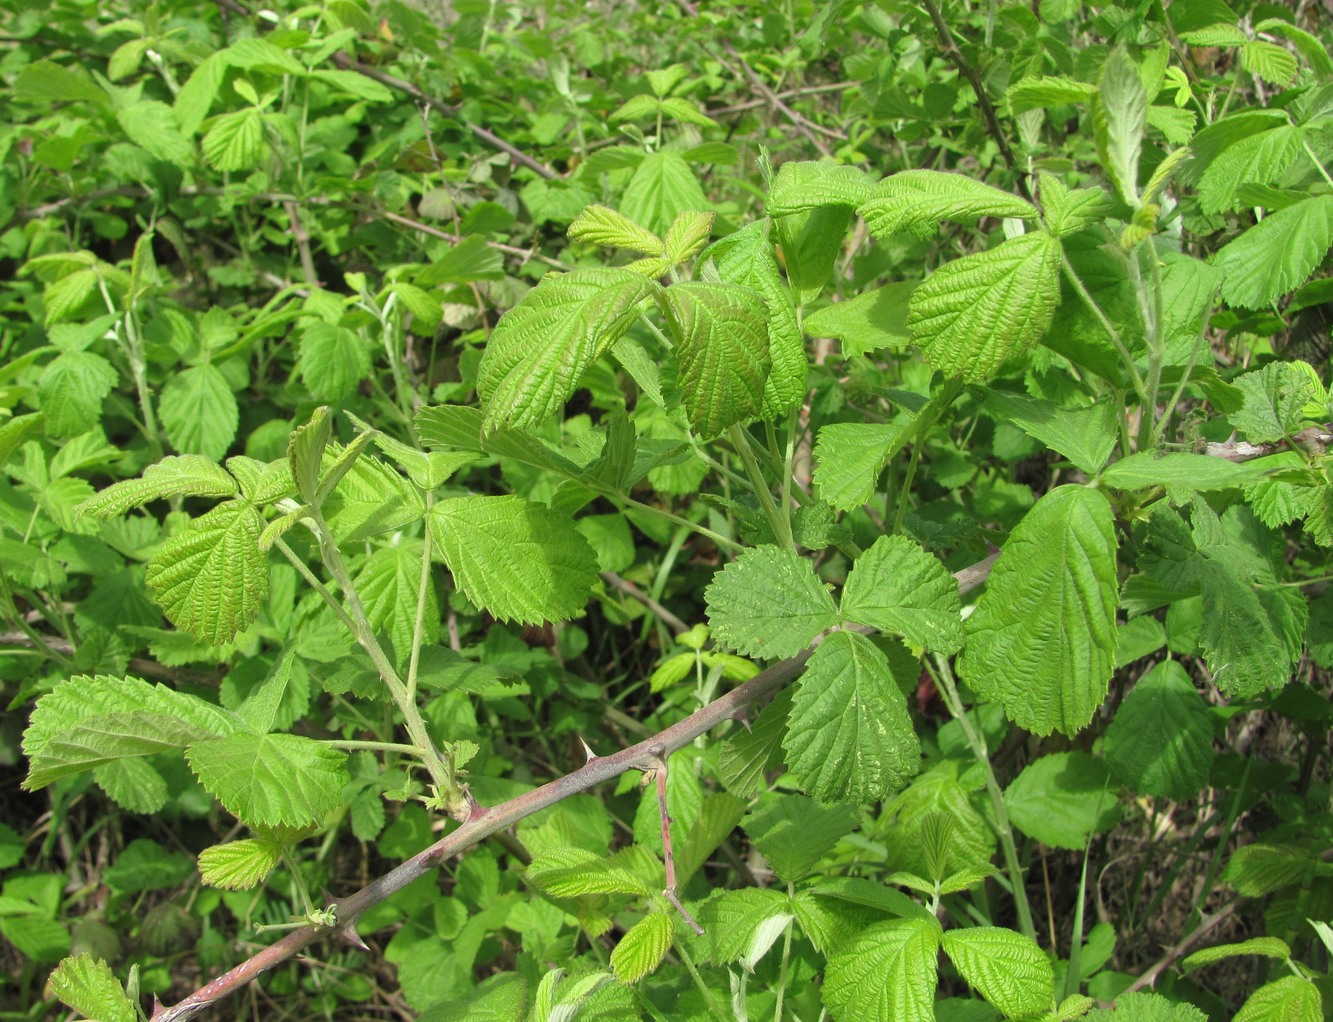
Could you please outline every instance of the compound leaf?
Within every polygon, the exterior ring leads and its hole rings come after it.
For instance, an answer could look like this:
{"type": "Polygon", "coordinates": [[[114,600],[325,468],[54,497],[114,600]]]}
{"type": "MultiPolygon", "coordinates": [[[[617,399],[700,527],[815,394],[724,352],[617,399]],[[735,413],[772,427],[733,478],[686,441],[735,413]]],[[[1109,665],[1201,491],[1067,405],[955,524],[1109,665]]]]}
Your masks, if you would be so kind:
{"type": "Polygon", "coordinates": [[[642,159],[625,190],[621,204],[624,215],[660,237],[666,232],[678,214],[687,210],[707,211],[710,204],[688,163],[678,153],[659,151],[648,155],[642,159]]]}
{"type": "Polygon", "coordinates": [[[661,256],[664,251],[664,242],[650,231],[615,210],[599,205],[592,205],[583,210],[569,226],[567,234],[573,240],[595,245],[626,249],[651,256],[661,256]]]}

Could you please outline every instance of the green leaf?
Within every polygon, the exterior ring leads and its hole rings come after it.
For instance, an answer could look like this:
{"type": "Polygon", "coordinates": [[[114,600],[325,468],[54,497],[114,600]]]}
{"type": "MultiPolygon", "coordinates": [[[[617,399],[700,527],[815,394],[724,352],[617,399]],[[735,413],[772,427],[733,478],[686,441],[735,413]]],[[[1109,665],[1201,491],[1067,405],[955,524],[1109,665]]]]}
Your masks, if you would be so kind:
{"type": "Polygon", "coordinates": [[[357,333],[344,327],[324,322],[311,322],[301,333],[299,368],[300,375],[313,397],[321,401],[339,402],[353,393],[360,382],[368,375],[371,364],[371,354],[369,346],[357,333]]]}
{"type": "Polygon", "coordinates": [[[873,183],[863,170],[857,167],[839,165],[831,161],[788,161],[779,167],[765,205],[765,211],[769,217],[783,217],[825,206],[855,207],[866,201],[873,192],[873,183]]]}
{"type": "Polygon", "coordinates": [[[856,561],[847,579],[841,598],[841,610],[843,619],[901,635],[912,644],[934,652],[953,653],[961,647],[963,640],[961,605],[957,583],[940,561],[903,536],[881,536],[856,561]]]}
{"type": "Polygon", "coordinates": [[[1213,760],[1212,719],[1206,704],[1183,667],[1174,660],[1160,662],[1136,684],[1120,706],[1104,737],[1104,755],[1115,779],[1138,794],[1158,796],[1184,801],[1195,796],[1207,782],[1213,760]]]}
{"type": "Polygon", "coordinates": [[[752,289],[763,297],[767,313],[768,347],[771,368],[764,382],[764,395],[761,415],[765,418],[776,418],[799,404],[806,393],[807,361],[804,339],[787,287],[784,283],[764,223],[759,221],[735,232],[709,248],[702,258],[711,257],[723,281],[752,289]]]}
{"type": "Polygon", "coordinates": [[[688,163],[677,152],[659,151],[646,156],[638,166],[625,190],[621,203],[621,211],[625,216],[659,236],[665,233],[678,214],[687,210],[706,211],[711,206],[688,163]]]}
{"type": "Polygon", "coordinates": [[[1208,164],[1199,182],[1199,205],[1206,213],[1215,214],[1233,210],[1240,204],[1238,189],[1245,184],[1276,184],[1304,151],[1305,132],[1301,127],[1285,124],[1244,138],[1226,148],[1208,164]]]}
{"type": "Polygon", "coordinates": [[[890,670],[887,658],[869,639],[859,633],[839,631],[829,636],[814,652],[796,689],[784,742],[790,767],[804,789],[820,801],[845,801],[867,804],[884,799],[902,787],[919,769],[920,748],[904,698],[890,670]]]}
{"type": "Polygon", "coordinates": [[[1180,452],[1162,454],[1152,451],[1143,451],[1121,459],[1104,470],[1099,478],[1103,484],[1122,490],[1142,489],[1160,485],[1203,492],[1241,486],[1262,481],[1270,470],[1267,458],[1239,463],[1208,455],[1180,452]]]}
{"type": "Polygon", "coordinates": [[[1043,173],[1039,175],[1044,219],[1048,228],[1059,238],[1102,222],[1112,211],[1112,199],[1102,187],[1070,189],[1056,177],[1043,173]]]}
{"type": "Polygon", "coordinates": [[[907,323],[910,296],[917,285],[913,282],[900,282],[865,291],[848,300],[832,304],[806,317],[804,321],[805,332],[813,337],[831,337],[841,341],[843,357],[848,358],[864,355],[868,351],[879,348],[902,350],[910,343],[911,335],[907,323]]]}
{"type": "Polygon", "coordinates": [[[1053,106],[1076,105],[1092,100],[1096,91],[1092,85],[1060,76],[1043,76],[1023,79],[1010,86],[1006,95],[1012,113],[1016,115],[1037,109],[1053,106]]]}
{"type": "MultiPolygon", "coordinates": [[[[410,654],[418,610],[421,575],[422,542],[414,540],[406,540],[400,543],[375,550],[361,566],[354,583],[363,603],[368,620],[375,632],[386,631],[396,655],[402,660],[410,654]]],[[[434,585],[428,584],[426,590],[423,642],[433,645],[439,638],[440,611],[434,585]]]]}
{"type": "Polygon", "coordinates": [[[15,416],[0,426],[0,468],[4,467],[15,450],[19,449],[28,439],[42,427],[45,417],[43,412],[38,412],[15,416]]]}
{"type": "Polygon", "coordinates": [[[473,603],[498,618],[535,624],[572,618],[584,608],[599,572],[595,553],[569,518],[516,496],[469,496],[445,500],[435,505],[428,520],[433,536],[459,588],[473,603]]]}
{"type": "Polygon", "coordinates": [[[1324,1015],[1322,999],[1319,989],[1313,982],[1303,976],[1285,976],[1259,988],[1246,1001],[1233,1018],[1233,1022],[1322,1022],[1324,1015]]]}
{"type": "Polygon", "coordinates": [[[177,886],[190,878],[194,871],[193,858],[181,851],[168,851],[155,841],[139,838],[130,843],[103,874],[106,883],[114,891],[124,894],[134,894],[177,886]]]}
{"type": "Polygon", "coordinates": [[[1243,69],[1273,86],[1284,87],[1292,83],[1298,73],[1298,63],[1295,56],[1286,48],[1272,42],[1257,40],[1245,40],[1241,47],[1241,62],[1243,69]]]}
{"type": "Polygon", "coordinates": [[[895,424],[865,423],[835,423],[822,427],[819,431],[814,453],[817,463],[814,478],[821,499],[839,510],[849,511],[870,501],[875,494],[878,477],[888,457],[899,447],[904,426],[895,424]]]}
{"type": "Polygon", "coordinates": [[[803,305],[815,299],[822,290],[843,250],[843,244],[851,217],[851,210],[845,206],[830,205],[781,217],[774,221],[776,236],[782,250],[788,279],[797,301],[803,305]]]}
{"type": "Polygon", "coordinates": [[[87,101],[102,105],[109,103],[108,94],[95,85],[82,68],[71,69],[50,60],[37,60],[27,64],[20,70],[14,83],[14,97],[20,101],[46,104],[50,103],[87,101]]]}
{"type": "Polygon", "coordinates": [[[942,220],[974,221],[984,216],[1030,219],[1037,215],[1037,210],[1031,203],[962,174],[925,170],[909,170],[892,175],[879,183],[869,197],[856,211],[875,237],[885,238],[901,231],[933,232],[942,220]]]}
{"type": "Polygon", "coordinates": [[[52,735],[30,758],[30,769],[23,786],[29,790],[38,790],[63,777],[85,772],[120,760],[147,756],[182,749],[194,742],[213,737],[209,731],[193,723],[166,713],[150,711],[134,711],[89,717],[52,735]]]}
{"type": "Polygon", "coordinates": [[[289,436],[287,458],[291,477],[301,498],[307,503],[313,504],[319,489],[319,482],[322,472],[325,452],[331,435],[332,426],[329,407],[321,406],[313,410],[309,421],[293,430],[289,436]]]}
{"type": "Polygon", "coordinates": [[[933,1022],[940,928],[934,919],[915,917],[874,923],[829,958],[822,995],[837,1022],[933,1022]]]}
{"type": "Polygon", "coordinates": [[[227,737],[197,744],[187,750],[186,758],[201,783],[231,813],[248,826],[280,826],[303,827],[317,824],[323,815],[342,804],[342,791],[349,779],[345,753],[313,739],[282,733],[260,735],[239,731],[227,737]]]}
{"type": "Polygon", "coordinates": [[[621,939],[610,955],[610,965],[613,972],[622,983],[633,984],[655,970],[661,962],[670,946],[675,932],[674,917],[665,911],[653,911],[629,929],[621,939]]]}
{"type": "Polygon", "coordinates": [[[705,592],[709,623],[716,640],[744,655],[773,660],[793,656],[806,648],[817,634],[837,624],[839,619],[832,596],[814,571],[811,562],[792,551],[769,545],[747,550],[715,576],[705,592]],[[782,600],[774,600],[774,593],[782,593],[782,600]]]}
{"type": "Polygon", "coordinates": [[[1174,1003],[1159,994],[1138,992],[1117,996],[1114,1008],[1093,1010],[1084,1016],[1085,1022],[1207,1022],[1208,1016],[1189,1003],[1174,1003]]]}
{"type": "Polygon", "coordinates": [[[1223,881],[1232,885],[1241,896],[1253,898],[1263,897],[1283,888],[1295,885],[1307,888],[1314,875],[1315,863],[1307,853],[1296,848],[1259,843],[1253,843],[1237,849],[1228,862],[1222,877],[1223,881]]]}
{"type": "Polygon", "coordinates": [[[1285,941],[1278,938],[1265,936],[1253,938],[1240,942],[1214,946],[1195,952],[1184,959],[1181,964],[1182,970],[1187,972],[1208,965],[1239,956],[1260,955],[1280,960],[1291,959],[1291,950],[1285,941]]]}
{"type": "Polygon", "coordinates": [[[683,889],[698,870],[732,832],[748,811],[748,803],[731,794],[716,792],[705,797],[698,816],[690,827],[683,841],[676,843],[675,854],[678,886],[683,889]]]}
{"type": "Polygon", "coordinates": [[[1014,825],[1048,846],[1082,851],[1090,834],[1102,832],[1115,825],[1119,818],[1118,800],[1106,764],[1083,751],[1047,754],[1027,766],[1005,790],[1005,804],[1014,825]]]}
{"type": "Polygon", "coordinates": [[[1271,362],[1260,369],[1245,373],[1231,381],[1244,395],[1244,408],[1228,417],[1233,427],[1242,433],[1251,443],[1260,444],[1277,441],[1296,433],[1306,417],[1305,407],[1312,403],[1321,408],[1324,397],[1319,379],[1293,363],[1271,362]]]}
{"type": "Polygon", "coordinates": [[[230,500],[196,519],[164,542],[149,563],[145,579],[157,602],[174,624],[207,645],[226,643],[252,623],[268,593],[268,563],[257,542],[265,524],[257,510],[243,500],[230,500]]]}
{"type": "Polygon", "coordinates": [[[1008,359],[1025,353],[1036,343],[1049,325],[1060,296],[1061,245],[1050,232],[1037,231],[1004,242],[996,248],[946,263],[919,285],[912,294],[908,326],[931,367],[969,382],[983,382],[994,376],[1008,359]]]}
{"type": "Polygon", "coordinates": [[[648,896],[649,888],[641,879],[627,869],[609,862],[604,858],[585,849],[574,847],[560,847],[540,853],[528,867],[524,875],[527,882],[553,898],[572,899],[595,895],[621,895],[648,896]]]}
{"type": "Polygon", "coordinates": [[[1103,401],[1091,406],[1068,408],[1050,401],[997,390],[987,390],[986,409],[999,421],[1012,424],[1053,450],[1065,456],[1079,469],[1089,475],[1094,475],[1101,469],[1112,452],[1119,437],[1116,409],[1110,401],[1103,401]]]}
{"type": "Polygon", "coordinates": [[[505,425],[516,428],[538,424],[561,409],[585,373],[637,318],[639,302],[659,290],[656,284],[626,269],[597,268],[547,276],[500,320],[487,345],[479,370],[477,388],[486,407],[484,431],[489,435],[505,425]]]}
{"type": "Polygon", "coordinates": [[[1255,589],[1252,582],[1223,560],[1204,558],[1199,568],[1203,602],[1203,626],[1198,638],[1215,685],[1233,698],[1252,698],[1267,689],[1281,688],[1290,680],[1301,652],[1307,609],[1299,590],[1287,588],[1255,589]]]}
{"type": "Polygon", "coordinates": [[[102,519],[108,519],[155,500],[186,496],[224,498],[235,496],[239,490],[235,479],[209,458],[199,455],[166,456],[145,470],[142,477],[114,483],[77,507],[76,513],[102,519]]]}
{"type": "Polygon", "coordinates": [[[1093,124],[1100,161],[1121,198],[1132,207],[1138,208],[1138,171],[1142,140],[1146,125],[1148,99],[1139,69],[1123,47],[1117,47],[1111,53],[1102,69],[1093,103],[1093,124]]]}
{"type": "Polygon", "coordinates": [[[247,170],[255,166],[265,151],[264,125],[260,109],[251,107],[218,116],[202,140],[203,151],[206,159],[217,171],[238,171],[247,170]]]}
{"type": "Polygon", "coordinates": [[[735,285],[690,282],[673,285],[661,293],[661,302],[677,342],[677,355],[680,365],[679,382],[689,422],[702,439],[713,439],[732,425],[759,414],[764,397],[764,386],[771,368],[766,305],[762,296],[749,288],[735,285]]]}
{"type": "Polygon", "coordinates": [[[753,843],[780,879],[792,883],[804,877],[837,842],[857,828],[860,818],[855,808],[845,804],[821,806],[806,796],[793,794],[766,794],[742,825],[753,843]]]}
{"type": "Polygon", "coordinates": [[[702,127],[717,127],[717,122],[703,113],[699,106],[694,101],[681,97],[669,97],[661,100],[659,105],[664,114],[679,123],[693,124],[702,127]]]}
{"type": "Polygon", "coordinates": [[[198,857],[200,879],[205,885],[228,890],[250,890],[264,882],[280,860],[282,850],[280,845],[269,840],[249,838],[212,846],[203,850],[198,857]]]}
{"type": "Polygon", "coordinates": [[[119,376],[114,367],[102,356],[90,352],[68,351],[58,356],[44,368],[37,384],[37,395],[45,416],[45,431],[52,439],[76,436],[88,431],[100,423],[102,403],[118,382],[119,376]]]}
{"type": "Polygon", "coordinates": [[[117,120],[129,138],[155,158],[182,168],[188,167],[193,161],[194,152],[192,144],[179,130],[175,111],[163,102],[152,100],[141,100],[117,111],[117,120]]]}
{"type": "Polygon", "coordinates": [[[309,77],[328,84],[343,92],[365,101],[376,103],[389,103],[395,100],[396,94],[386,86],[357,71],[331,70],[316,70],[309,77]]]}
{"type": "Polygon", "coordinates": [[[160,413],[169,441],[182,453],[203,455],[220,462],[236,436],[240,416],[236,397],[222,372],[210,362],[189,368],[172,377],[161,393],[160,413]]]}
{"type": "Polygon", "coordinates": [[[1249,309],[1261,309],[1298,287],[1319,267],[1333,242],[1333,195],[1315,195],[1269,215],[1218,251],[1212,263],[1225,273],[1222,289],[1223,298],[1232,306],[1249,309]]]}
{"type": "Polygon", "coordinates": [[[768,923],[781,919],[783,926],[790,917],[788,899],[782,892],[769,888],[743,888],[738,890],[718,892],[698,909],[697,917],[705,932],[706,961],[719,965],[729,964],[753,956],[756,939],[768,923]]]}
{"type": "Polygon", "coordinates": [[[137,1011],[107,963],[86,953],[82,953],[61,962],[48,978],[49,990],[61,1001],[84,1017],[102,1022],[138,1022],[137,1011]]]}
{"type": "Polygon", "coordinates": [[[567,232],[569,239],[595,245],[626,249],[651,256],[661,256],[664,251],[664,242],[654,234],[615,210],[598,204],[585,208],[570,225],[567,232]]]}
{"type": "Polygon", "coordinates": [[[943,948],[964,979],[1008,1019],[1036,1015],[1051,1008],[1054,1003],[1054,972],[1050,960],[1031,938],[1004,928],[980,926],[949,930],[943,936],[943,948]]]}
{"type": "Polygon", "coordinates": [[[490,246],[485,238],[479,235],[471,235],[449,249],[413,280],[420,289],[448,283],[468,283],[479,280],[504,278],[503,259],[500,252],[490,246]]]}
{"type": "Polygon", "coordinates": [[[767,771],[777,765],[782,735],[785,731],[791,700],[791,688],[780,691],[770,703],[763,708],[749,729],[738,730],[729,737],[722,748],[719,760],[719,775],[730,792],[741,798],[754,798],[763,787],[767,771]]]}
{"type": "Polygon", "coordinates": [[[1067,484],[1047,493],[1025,516],[1011,534],[966,627],[968,637],[958,669],[980,697],[1002,703],[1010,719],[1040,736],[1056,730],[1071,736],[1088,723],[1106,694],[1114,664],[1116,640],[1115,618],[1118,587],[1114,525],[1110,504],[1100,492],[1067,484]]]}

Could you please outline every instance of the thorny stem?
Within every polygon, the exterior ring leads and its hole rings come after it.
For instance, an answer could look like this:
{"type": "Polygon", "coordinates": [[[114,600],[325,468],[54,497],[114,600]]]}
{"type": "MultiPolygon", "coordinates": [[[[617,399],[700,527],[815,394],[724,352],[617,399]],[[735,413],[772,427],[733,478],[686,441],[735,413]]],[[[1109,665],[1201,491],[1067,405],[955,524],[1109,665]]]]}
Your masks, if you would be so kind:
{"type": "Polygon", "coordinates": [[[664,863],[666,878],[666,886],[662,894],[676,909],[684,921],[701,937],[704,933],[703,929],[688,911],[678,897],[674,853],[670,826],[673,821],[669,814],[666,783],[668,768],[664,758],[654,770],[664,855],[664,863]]]}

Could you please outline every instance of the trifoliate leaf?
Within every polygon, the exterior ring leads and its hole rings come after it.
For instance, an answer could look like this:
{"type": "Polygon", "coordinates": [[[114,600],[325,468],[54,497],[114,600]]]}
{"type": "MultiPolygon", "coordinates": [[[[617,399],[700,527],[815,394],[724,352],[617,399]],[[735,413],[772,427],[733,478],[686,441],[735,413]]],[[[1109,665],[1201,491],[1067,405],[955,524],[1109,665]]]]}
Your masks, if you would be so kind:
{"type": "Polygon", "coordinates": [[[1322,262],[1333,241],[1333,195],[1315,195],[1270,214],[1219,250],[1212,263],[1225,273],[1222,291],[1224,299],[1233,306],[1248,309],[1262,309],[1302,284],[1322,262]]]}
{"type": "Polygon", "coordinates": [[[520,427],[536,424],[560,410],[588,369],[635,322],[639,303],[659,289],[655,283],[627,269],[595,268],[546,277],[501,318],[488,343],[480,366],[477,387],[486,408],[485,433],[492,433],[503,426],[520,427]]]}
{"type": "Polygon", "coordinates": [[[250,890],[262,883],[280,860],[281,847],[274,842],[253,838],[239,840],[209,847],[199,854],[198,863],[201,881],[209,886],[231,890],[250,890]]]}
{"type": "Polygon", "coordinates": [[[352,330],[331,323],[311,322],[302,332],[298,368],[302,379],[313,397],[325,401],[338,402],[354,392],[357,386],[368,374],[371,363],[370,350],[366,342],[352,330]]]}
{"type": "Polygon", "coordinates": [[[1212,721],[1208,708],[1186,671],[1175,661],[1167,659],[1138,681],[1120,706],[1105,736],[1104,755],[1115,779],[1140,795],[1159,796],[1183,801],[1195,796],[1207,782],[1213,760],[1212,721]]]}
{"type": "Polygon", "coordinates": [[[1036,760],[1024,769],[1005,791],[1005,804],[1014,825],[1036,839],[1052,847],[1082,850],[1090,834],[1104,831],[1115,825],[1119,818],[1119,807],[1108,769],[1103,761],[1081,751],[1048,754],[1036,760]]]}
{"type": "Polygon", "coordinates": [[[239,414],[236,397],[222,372],[210,363],[189,368],[174,376],[163,390],[160,402],[160,412],[168,439],[180,453],[201,454],[220,462],[236,436],[239,414]]]}
{"type": "Polygon", "coordinates": [[[101,519],[111,518],[155,500],[186,496],[223,498],[235,496],[238,491],[236,480],[209,458],[199,455],[166,456],[146,469],[141,478],[126,480],[113,484],[78,506],[75,512],[101,519]]]}
{"type": "Polygon", "coordinates": [[[943,936],[943,949],[964,979],[1007,1018],[1033,1016],[1050,1009],[1054,1003],[1054,973],[1050,960],[1032,939],[1014,931],[998,927],[978,926],[948,930],[943,936]]]}
{"type": "Polygon", "coordinates": [[[443,500],[432,509],[428,524],[459,589],[476,605],[500,619],[536,624],[572,618],[584,608],[598,574],[597,556],[570,519],[540,504],[528,502],[517,496],[470,496],[443,500]]]}
{"type": "Polygon", "coordinates": [[[823,1000],[829,1006],[836,1022],[933,1022],[940,928],[934,919],[914,917],[874,923],[829,958],[823,989],[823,1000]]]}
{"type": "Polygon", "coordinates": [[[218,645],[228,641],[253,622],[268,591],[268,565],[257,543],[265,523],[256,509],[242,500],[231,500],[195,519],[161,545],[147,567],[145,579],[156,600],[173,623],[205,644],[218,645]]]}
{"type": "Polygon", "coordinates": [[[49,978],[48,982],[51,992],[64,1003],[84,1017],[102,1022],[137,1022],[138,1013],[106,962],[85,953],[63,960],[49,978]]]}
{"type": "Polygon", "coordinates": [[[661,962],[671,945],[675,930],[674,917],[664,911],[652,911],[626,932],[610,955],[610,967],[621,983],[633,984],[655,970],[661,962]]]}
{"type": "Polygon", "coordinates": [[[857,559],[847,579],[841,598],[841,607],[843,619],[901,635],[914,645],[936,652],[953,653],[961,647],[963,639],[960,598],[957,583],[940,561],[903,536],[881,536],[857,559]]]}
{"type": "Polygon", "coordinates": [[[934,230],[942,220],[974,221],[985,216],[1030,219],[1038,213],[1032,204],[1007,192],[992,187],[963,174],[924,170],[909,170],[892,175],[879,183],[857,212],[874,236],[884,238],[905,230],[934,230]]]}
{"type": "Polygon", "coordinates": [[[929,364],[947,375],[982,383],[995,375],[1007,359],[1027,352],[1044,333],[1060,300],[1061,243],[1048,231],[1037,231],[1006,241],[994,249],[945,263],[918,286],[912,294],[908,323],[914,342],[920,345],[929,364]]]}
{"type": "Polygon", "coordinates": [[[873,183],[861,168],[837,164],[831,161],[792,161],[780,165],[765,206],[765,212],[771,217],[782,217],[824,206],[856,207],[868,199],[873,191],[873,183]]]}
{"type": "Polygon", "coordinates": [[[716,437],[729,426],[759,414],[771,365],[766,303],[760,293],[738,285],[689,282],[671,286],[661,294],[662,305],[677,340],[677,354],[680,365],[678,381],[691,425],[703,440],[716,437]]]}
{"type": "Polygon", "coordinates": [[[260,735],[240,731],[225,738],[198,743],[186,751],[187,760],[204,787],[220,801],[225,808],[248,826],[279,826],[305,827],[318,823],[323,815],[341,804],[342,789],[348,781],[346,753],[307,737],[279,733],[260,735]]]}
{"type": "Polygon", "coordinates": [[[816,635],[839,622],[834,600],[807,560],[792,551],[769,545],[748,550],[717,574],[705,592],[710,627],[716,640],[744,655],[773,660],[793,656],[807,647],[816,635]]]}
{"type": "Polygon", "coordinates": [[[1321,1022],[1324,1016],[1321,992],[1314,982],[1302,976],[1284,976],[1262,986],[1251,995],[1233,1017],[1233,1022],[1321,1022]]]}
{"type": "Polygon", "coordinates": [[[626,187],[621,203],[621,213],[659,236],[665,233],[678,214],[687,210],[706,211],[710,205],[690,166],[679,154],[669,151],[659,151],[648,155],[642,159],[626,187]]]}
{"type": "Polygon", "coordinates": [[[1040,736],[1056,730],[1071,736],[1087,724],[1105,697],[1114,665],[1117,602],[1116,543],[1111,505],[1100,492],[1068,484],[1049,492],[1028,512],[1010,536],[971,617],[966,622],[967,642],[959,661],[959,670],[980,697],[1002,703],[1010,719],[1040,736]]]}
{"type": "Polygon", "coordinates": [[[862,634],[842,631],[833,633],[817,648],[796,688],[784,743],[789,765],[804,789],[820,801],[845,801],[865,804],[882,800],[902,787],[919,768],[920,748],[904,698],[893,677],[885,654],[862,634]]]}
{"type": "Polygon", "coordinates": [[[52,438],[73,437],[88,431],[100,422],[102,403],[120,378],[111,363],[101,356],[90,352],[68,351],[58,356],[44,368],[37,384],[37,395],[45,416],[45,432],[52,438]]]}

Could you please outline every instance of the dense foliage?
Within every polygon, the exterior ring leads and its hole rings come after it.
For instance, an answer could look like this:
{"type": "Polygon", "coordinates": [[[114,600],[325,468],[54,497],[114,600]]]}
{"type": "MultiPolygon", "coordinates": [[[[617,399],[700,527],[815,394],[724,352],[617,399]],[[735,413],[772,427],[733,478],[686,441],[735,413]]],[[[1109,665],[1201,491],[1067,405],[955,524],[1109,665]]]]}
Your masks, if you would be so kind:
{"type": "Polygon", "coordinates": [[[5,700],[0,836],[0,1017],[102,1019],[265,1018],[971,1020],[1323,1020],[1332,1008],[1333,876],[1329,770],[1333,515],[1329,357],[1333,296],[1333,62],[1327,3],[901,0],[700,4],[351,0],[262,8],[242,0],[13,0],[0,15],[0,260],[0,678],[5,700]]]}

